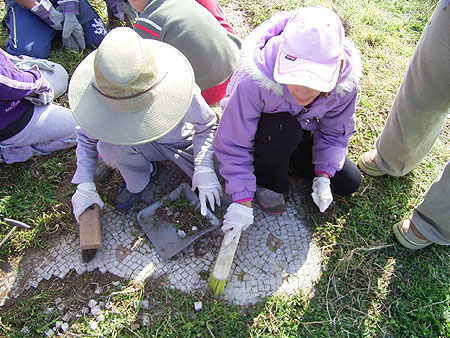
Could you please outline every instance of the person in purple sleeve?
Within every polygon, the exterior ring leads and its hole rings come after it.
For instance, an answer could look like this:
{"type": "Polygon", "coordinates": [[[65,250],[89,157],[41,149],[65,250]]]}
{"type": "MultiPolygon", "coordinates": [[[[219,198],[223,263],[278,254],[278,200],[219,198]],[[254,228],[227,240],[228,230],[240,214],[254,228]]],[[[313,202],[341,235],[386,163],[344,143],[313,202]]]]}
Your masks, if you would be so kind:
{"type": "Polygon", "coordinates": [[[65,69],[60,65],[47,60],[35,59],[24,56],[18,57],[10,55],[0,48],[0,163],[7,163],[22,162],[36,155],[44,155],[59,150],[76,146],[76,138],[75,131],[76,123],[72,115],[71,110],[52,103],[54,97],[59,97],[66,91],[68,82],[68,75],[65,69]]]}
{"type": "Polygon", "coordinates": [[[5,7],[6,13],[4,22],[9,31],[10,35],[6,45],[6,52],[15,55],[26,55],[44,59],[49,57],[52,41],[60,30],[62,33],[62,44],[68,48],[73,49],[97,48],[107,33],[107,29],[100,17],[87,0],[5,0],[5,7]]]}
{"type": "Polygon", "coordinates": [[[312,180],[312,199],[323,213],[333,201],[333,194],[343,196],[351,194],[357,190],[361,181],[361,176],[356,165],[347,158],[349,140],[355,129],[354,115],[359,82],[362,72],[362,64],[358,50],[345,35],[341,20],[332,10],[321,7],[305,7],[297,10],[278,14],[254,30],[242,44],[242,64],[232,77],[225,97],[221,102],[223,113],[213,144],[214,150],[220,164],[219,169],[226,182],[226,192],[232,196],[233,201],[228,208],[222,229],[226,233],[224,242],[229,243],[238,232],[246,229],[253,221],[252,201],[254,197],[264,211],[275,214],[284,212],[284,195],[288,190],[288,172],[312,180]]]}

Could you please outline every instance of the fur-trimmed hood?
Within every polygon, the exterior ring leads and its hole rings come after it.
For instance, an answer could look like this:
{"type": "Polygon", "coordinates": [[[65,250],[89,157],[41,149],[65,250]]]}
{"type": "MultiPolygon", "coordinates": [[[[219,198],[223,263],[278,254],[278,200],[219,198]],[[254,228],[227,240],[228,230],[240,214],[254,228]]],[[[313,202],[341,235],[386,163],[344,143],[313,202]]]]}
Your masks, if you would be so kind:
{"type": "MultiPolygon", "coordinates": [[[[241,49],[242,65],[247,73],[259,86],[280,96],[283,94],[283,85],[274,81],[273,74],[274,66],[279,46],[281,42],[281,34],[289,19],[299,10],[294,10],[277,14],[253,30],[244,41],[241,49]]],[[[344,38],[345,65],[341,76],[336,86],[336,94],[340,96],[344,95],[350,91],[358,84],[362,74],[362,63],[359,51],[350,39],[346,37],[344,38]]]]}

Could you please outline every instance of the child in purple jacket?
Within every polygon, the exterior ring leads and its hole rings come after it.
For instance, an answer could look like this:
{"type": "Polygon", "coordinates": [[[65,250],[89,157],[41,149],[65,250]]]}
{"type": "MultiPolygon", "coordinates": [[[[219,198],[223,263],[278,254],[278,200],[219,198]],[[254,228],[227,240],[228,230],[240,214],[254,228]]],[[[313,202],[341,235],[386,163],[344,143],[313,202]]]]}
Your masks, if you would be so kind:
{"type": "Polygon", "coordinates": [[[220,164],[220,172],[226,182],[226,192],[232,195],[233,202],[228,208],[222,229],[226,234],[225,241],[230,242],[238,232],[246,229],[253,221],[252,201],[254,196],[263,210],[275,214],[284,212],[284,195],[288,190],[288,172],[293,173],[312,180],[312,199],[323,213],[333,200],[332,193],[342,196],[349,195],[359,188],[361,177],[356,165],[347,158],[349,140],[355,129],[354,115],[359,81],[362,71],[360,54],[351,41],[346,38],[341,20],[332,10],[320,7],[305,7],[295,11],[278,14],[253,31],[244,42],[242,49],[242,65],[234,74],[227,89],[227,95],[221,102],[223,113],[213,145],[220,164]]]}

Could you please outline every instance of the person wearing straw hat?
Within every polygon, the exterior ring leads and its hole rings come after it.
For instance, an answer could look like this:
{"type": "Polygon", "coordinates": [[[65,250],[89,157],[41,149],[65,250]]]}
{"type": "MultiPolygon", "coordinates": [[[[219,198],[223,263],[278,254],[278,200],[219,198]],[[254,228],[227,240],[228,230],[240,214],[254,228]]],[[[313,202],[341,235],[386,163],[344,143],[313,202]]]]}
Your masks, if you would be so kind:
{"type": "Polygon", "coordinates": [[[98,49],[89,54],[76,69],[70,82],[68,94],[70,107],[77,122],[77,169],[71,182],[78,185],[72,200],[74,213],[77,220],[80,214],[93,203],[103,205],[94,185],[94,175],[99,153],[106,164],[119,170],[124,180],[117,192],[114,203],[118,209],[129,209],[140,197],[141,193],[151,180],[156,168],[155,161],[170,160],[177,164],[192,180],[193,189],[199,188],[202,214],[206,214],[207,200],[214,211],[214,203],[220,204],[221,186],[213,169],[212,141],[216,128],[216,116],[201,96],[200,90],[195,83],[192,67],[182,53],[168,44],[159,41],[143,39],[129,27],[118,27],[109,32],[98,49]]]}
{"type": "Polygon", "coordinates": [[[225,242],[230,242],[238,232],[246,229],[253,221],[252,201],[254,197],[264,211],[274,214],[283,213],[285,206],[284,194],[288,191],[288,172],[312,181],[312,199],[322,213],[332,204],[333,194],[346,196],[357,190],[361,181],[361,176],[355,164],[347,158],[349,139],[355,131],[354,117],[359,80],[362,73],[362,64],[358,50],[345,35],[342,22],[332,10],[321,7],[304,7],[297,10],[278,14],[254,30],[243,43],[242,50],[243,65],[234,73],[227,90],[227,95],[221,102],[223,113],[213,144],[215,153],[220,163],[220,173],[226,180],[226,192],[232,196],[234,202],[228,208],[222,230],[227,231],[225,242]]]}

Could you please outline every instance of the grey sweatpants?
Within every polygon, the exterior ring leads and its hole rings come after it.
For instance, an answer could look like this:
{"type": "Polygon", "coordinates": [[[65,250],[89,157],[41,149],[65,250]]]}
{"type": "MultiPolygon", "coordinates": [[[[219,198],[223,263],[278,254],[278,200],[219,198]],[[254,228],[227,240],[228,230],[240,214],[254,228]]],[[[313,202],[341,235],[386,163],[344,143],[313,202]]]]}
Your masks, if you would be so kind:
{"type": "Polygon", "coordinates": [[[119,170],[126,183],[127,190],[134,193],[140,192],[147,186],[150,181],[150,161],[158,161],[171,160],[192,179],[194,168],[194,158],[192,141],[187,140],[184,144],[163,144],[155,142],[150,142],[145,144],[133,146],[119,146],[100,141],[98,142],[97,147],[100,155],[107,165],[119,170]]]}
{"type": "MultiPolygon", "coordinates": [[[[450,6],[444,9],[444,0],[440,0],[417,45],[402,83],[400,87],[385,126],[376,143],[378,154],[375,159],[378,167],[386,173],[393,176],[403,176],[418,166],[431,149],[442,128],[450,109],[450,6]]],[[[450,169],[448,163],[442,175],[437,179],[430,188],[423,202],[415,209],[412,219],[413,223],[424,236],[436,243],[450,245],[450,169]]]]}

